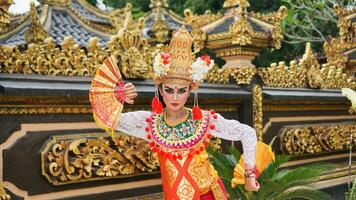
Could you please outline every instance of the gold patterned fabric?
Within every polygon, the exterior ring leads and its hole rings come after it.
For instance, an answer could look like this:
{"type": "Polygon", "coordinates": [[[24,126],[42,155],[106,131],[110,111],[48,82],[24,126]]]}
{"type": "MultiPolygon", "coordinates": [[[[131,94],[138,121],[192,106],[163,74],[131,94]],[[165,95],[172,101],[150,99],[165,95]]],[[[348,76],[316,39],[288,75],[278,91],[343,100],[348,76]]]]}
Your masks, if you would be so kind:
{"type": "Polygon", "coordinates": [[[173,200],[177,199],[184,200],[191,200],[200,199],[200,196],[205,194],[210,191],[212,191],[214,195],[215,199],[223,200],[226,199],[226,195],[223,191],[219,184],[217,183],[218,177],[217,173],[209,162],[208,159],[208,155],[205,150],[198,154],[191,156],[189,154],[189,150],[182,150],[183,158],[180,160],[172,158],[168,156],[163,155],[159,157],[161,167],[163,188],[165,196],[165,199],[173,200]]]}

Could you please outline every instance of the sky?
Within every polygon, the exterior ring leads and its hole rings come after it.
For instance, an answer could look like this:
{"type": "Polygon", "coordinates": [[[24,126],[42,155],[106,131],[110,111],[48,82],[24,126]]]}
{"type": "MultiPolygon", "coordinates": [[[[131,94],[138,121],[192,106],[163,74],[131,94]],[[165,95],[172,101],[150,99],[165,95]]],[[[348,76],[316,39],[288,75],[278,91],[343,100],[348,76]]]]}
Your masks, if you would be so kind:
{"type": "MultiPolygon", "coordinates": [[[[9,9],[9,12],[13,14],[22,14],[28,12],[30,8],[30,2],[33,0],[14,0],[14,4],[11,5],[9,9]]],[[[39,3],[37,0],[35,0],[35,4],[36,6],[40,4],[39,3]]]]}

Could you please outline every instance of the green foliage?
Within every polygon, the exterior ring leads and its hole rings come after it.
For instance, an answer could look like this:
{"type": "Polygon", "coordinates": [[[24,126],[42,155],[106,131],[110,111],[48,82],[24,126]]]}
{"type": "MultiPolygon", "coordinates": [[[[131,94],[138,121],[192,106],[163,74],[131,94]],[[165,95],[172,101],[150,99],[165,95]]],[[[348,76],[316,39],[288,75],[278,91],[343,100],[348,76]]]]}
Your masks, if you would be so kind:
{"type": "Polygon", "coordinates": [[[316,190],[310,186],[306,187],[304,186],[313,182],[322,174],[329,170],[334,169],[334,166],[329,164],[314,164],[292,169],[277,170],[281,165],[289,160],[290,157],[285,155],[278,155],[275,160],[268,165],[264,171],[262,171],[258,179],[260,184],[260,188],[258,192],[248,192],[244,189],[244,185],[240,185],[235,188],[231,188],[231,181],[233,177],[233,171],[240,158],[241,154],[234,146],[229,146],[229,154],[224,154],[213,150],[212,148],[208,147],[207,150],[210,156],[210,160],[219,174],[231,199],[252,200],[263,200],[267,199],[272,200],[282,200],[298,198],[299,199],[308,199],[315,200],[313,199],[328,200],[332,198],[327,193],[316,190]]]}
{"type": "Polygon", "coordinates": [[[88,3],[94,6],[96,6],[97,2],[96,0],[87,0],[88,3]]]}

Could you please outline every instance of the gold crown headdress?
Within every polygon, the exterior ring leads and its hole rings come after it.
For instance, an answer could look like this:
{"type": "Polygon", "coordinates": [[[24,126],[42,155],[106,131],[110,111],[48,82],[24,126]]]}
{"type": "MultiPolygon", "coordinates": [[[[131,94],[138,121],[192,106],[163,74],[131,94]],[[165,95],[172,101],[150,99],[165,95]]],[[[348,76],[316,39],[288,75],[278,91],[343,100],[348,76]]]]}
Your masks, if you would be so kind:
{"type": "Polygon", "coordinates": [[[163,52],[159,54],[155,57],[154,65],[154,69],[156,76],[156,80],[159,80],[159,82],[165,82],[186,84],[190,84],[194,82],[201,82],[204,78],[209,69],[211,69],[214,63],[209,56],[205,56],[199,57],[194,63],[195,57],[192,53],[193,38],[183,25],[182,27],[173,33],[170,43],[168,47],[168,53],[163,52]]]}
{"type": "MultiPolygon", "coordinates": [[[[172,38],[168,47],[168,53],[164,52],[159,53],[155,58],[153,67],[154,68],[156,84],[164,82],[167,83],[176,83],[186,85],[190,85],[195,82],[195,89],[197,88],[199,84],[204,78],[207,73],[213,66],[214,62],[209,56],[205,55],[198,58],[194,61],[195,57],[193,56],[191,51],[193,42],[193,38],[183,25],[182,27],[173,33],[172,38]]],[[[198,100],[197,93],[195,90],[194,94],[194,105],[192,110],[193,114],[193,119],[198,120],[202,119],[202,112],[198,105],[198,100]]],[[[158,90],[156,86],[156,92],[151,104],[152,108],[155,113],[162,113],[163,107],[158,97],[158,90]]]]}

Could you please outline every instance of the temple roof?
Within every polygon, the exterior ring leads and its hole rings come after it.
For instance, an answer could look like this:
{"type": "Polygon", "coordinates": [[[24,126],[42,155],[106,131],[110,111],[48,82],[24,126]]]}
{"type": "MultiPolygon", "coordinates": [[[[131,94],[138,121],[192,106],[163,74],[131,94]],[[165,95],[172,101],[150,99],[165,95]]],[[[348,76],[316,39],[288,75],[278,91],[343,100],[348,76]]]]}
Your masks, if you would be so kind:
{"type": "MultiPolygon", "coordinates": [[[[117,29],[112,25],[108,15],[103,14],[98,11],[94,11],[94,8],[89,8],[90,5],[83,0],[72,0],[65,4],[46,4],[36,7],[39,22],[43,28],[57,43],[61,43],[66,36],[72,36],[76,42],[82,45],[87,45],[90,38],[95,37],[99,38],[99,44],[105,45],[112,35],[116,33],[117,29]]],[[[30,12],[24,15],[13,17],[9,20],[11,21],[10,25],[0,36],[0,44],[5,45],[18,45],[25,44],[25,33],[31,26],[30,12]]],[[[45,1],[42,3],[49,3],[45,1]]]]}
{"type": "Polygon", "coordinates": [[[142,35],[146,38],[153,42],[163,42],[167,41],[170,37],[171,31],[180,28],[184,23],[184,19],[180,16],[173,12],[174,11],[169,10],[167,0],[151,0],[150,6],[151,10],[142,17],[145,22],[144,26],[142,30],[142,35]]]}
{"type": "MultiPolygon", "coordinates": [[[[210,27],[207,31],[208,34],[216,34],[220,33],[227,32],[229,31],[229,27],[235,23],[239,20],[239,18],[235,16],[230,16],[228,17],[220,19],[216,26],[214,26],[210,27]]],[[[252,27],[255,32],[269,32],[270,30],[267,30],[267,26],[262,26],[262,25],[255,22],[254,19],[250,18],[247,18],[248,22],[250,23],[252,27]]],[[[272,27],[268,27],[268,29],[269,29],[272,27]]]]}

